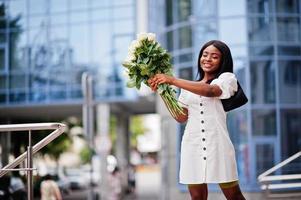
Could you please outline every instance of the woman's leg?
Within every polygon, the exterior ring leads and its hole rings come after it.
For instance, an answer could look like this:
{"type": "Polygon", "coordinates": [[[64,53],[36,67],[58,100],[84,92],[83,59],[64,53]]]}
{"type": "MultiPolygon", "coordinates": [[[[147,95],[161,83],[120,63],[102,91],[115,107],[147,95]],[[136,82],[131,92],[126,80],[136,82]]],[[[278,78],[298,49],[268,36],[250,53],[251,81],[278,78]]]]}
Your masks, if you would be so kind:
{"type": "Polygon", "coordinates": [[[208,191],[207,184],[190,184],[192,185],[188,185],[189,192],[191,197],[191,200],[207,200],[208,195],[208,191]]]}
{"type": "Polygon", "coordinates": [[[239,186],[238,181],[232,181],[234,182],[224,183],[219,184],[221,189],[222,190],[224,194],[227,199],[228,200],[245,200],[245,199],[241,191],[239,186]]]}

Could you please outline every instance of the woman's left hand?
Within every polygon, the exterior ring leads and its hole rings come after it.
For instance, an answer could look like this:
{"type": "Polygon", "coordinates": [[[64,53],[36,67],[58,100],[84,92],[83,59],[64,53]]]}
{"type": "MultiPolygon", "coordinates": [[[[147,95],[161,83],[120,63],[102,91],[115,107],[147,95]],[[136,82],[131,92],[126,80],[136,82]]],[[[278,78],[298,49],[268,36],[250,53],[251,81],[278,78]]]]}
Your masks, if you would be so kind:
{"type": "Polygon", "coordinates": [[[156,74],[156,75],[148,80],[148,83],[153,91],[156,91],[159,84],[165,83],[169,84],[173,84],[173,82],[175,78],[171,76],[164,74],[156,74]]]}

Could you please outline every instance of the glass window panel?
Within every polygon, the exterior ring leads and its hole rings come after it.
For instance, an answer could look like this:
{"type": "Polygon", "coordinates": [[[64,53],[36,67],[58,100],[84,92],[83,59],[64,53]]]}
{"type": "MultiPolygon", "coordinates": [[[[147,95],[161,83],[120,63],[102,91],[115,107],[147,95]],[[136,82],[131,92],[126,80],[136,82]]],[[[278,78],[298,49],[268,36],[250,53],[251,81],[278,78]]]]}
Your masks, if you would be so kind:
{"type": "Polygon", "coordinates": [[[87,25],[79,25],[77,26],[72,26],[70,32],[70,47],[73,53],[73,58],[74,64],[85,64],[89,63],[91,57],[90,54],[88,33],[89,29],[89,26],[87,25]]]}
{"type": "Polygon", "coordinates": [[[187,53],[179,55],[179,62],[181,63],[186,62],[190,62],[194,59],[191,57],[193,57],[192,53],[187,53]]]}
{"type": "Polygon", "coordinates": [[[45,14],[47,10],[47,3],[48,5],[47,1],[49,0],[29,0],[29,6],[30,10],[29,8],[30,15],[37,14],[45,14]]]}
{"type": "Polygon", "coordinates": [[[12,102],[25,102],[26,100],[26,92],[23,90],[11,90],[9,94],[9,101],[12,102]]]}
{"type": "Polygon", "coordinates": [[[193,71],[192,67],[187,67],[185,68],[180,68],[179,71],[179,77],[183,79],[189,80],[193,80],[194,79],[193,75],[193,71]]]}
{"type": "Polygon", "coordinates": [[[280,95],[279,95],[281,104],[282,103],[289,103],[300,104],[301,102],[301,61],[279,61],[279,83],[280,95]]]}
{"type": "Polygon", "coordinates": [[[218,8],[219,10],[219,15],[223,17],[230,16],[236,15],[234,16],[241,15],[245,15],[245,10],[246,4],[245,6],[245,1],[237,0],[233,0],[229,1],[219,0],[218,8]]]}
{"type": "Polygon", "coordinates": [[[279,41],[296,42],[300,42],[300,20],[299,18],[289,17],[277,17],[277,33],[278,39],[279,41]]]}
{"type": "Polygon", "coordinates": [[[64,88],[62,87],[51,87],[49,91],[49,99],[54,100],[61,100],[66,99],[67,94],[64,88]]]}
{"type": "Polygon", "coordinates": [[[5,49],[1,48],[0,49],[0,72],[3,71],[5,71],[5,49]]]}
{"type": "Polygon", "coordinates": [[[205,20],[200,23],[195,25],[194,28],[194,32],[193,34],[195,38],[195,44],[200,45],[199,48],[200,49],[202,44],[203,44],[209,41],[210,40],[218,38],[218,35],[217,20],[205,20]]]}
{"type": "Polygon", "coordinates": [[[274,144],[257,144],[256,147],[256,163],[257,175],[256,177],[265,171],[273,167],[274,165],[274,144]]]}
{"type": "Polygon", "coordinates": [[[254,44],[250,44],[249,49],[250,56],[257,56],[255,57],[264,56],[273,56],[275,52],[274,46],[272,45],[266,45],[258,44],[260,45],[254,44]]]}
{"type": "Polygon", "coordinates": [[[128,36],[118,36],[114,38],[114,52],[116,53],[115,56],[115,62],[117,62],[121,63],[126,57],[128,52],[128,48],[123,48],[126,47],[131,43],[132,39],[132,35],[128,35],[128,36]]]}
{"type": "Polygon", "coordinates": [[[191,0],[178,0],[178,20],[179,22],[183,21],[187,21],[191,15],[191,0]]]}
{"type": "Polygon", "coordinates": [[[71,6],[71,10],[73,11],[78,10],[87,10],[89,5],[89,0],[71,0],[73,1],[69,1],[71,6]]]}
{"type": "Polygon", "coordinates": [[[300,56],[301,54],[301,46],[292,46],[278,45],[278,55],[281,56],[300,56]]]}
{"type": "Polygon", "coordinates": [[[190,25],[189,27],[187,26],[188,27],[183,27],[179,29],[179,49],[185,48],[189,48],[192,47],[192,31],[190,25]]]}
{"type": "Polygon", "coordinates": [[[7,76],[5,75],[0,75],[0,90],[1,90],[7,89],[8,85],[7,87],[7,76]]]}
{"type": "Polygon", "coordinates": [[[299,13],[299,7],[300,1],[298,0],[277,0],[275,1],[276,7],[276,12],[281,13],[299,13]]]}
{"type": "Polygon", "coordinates": [[[27,87],[26,80],[26,75],[24,74],[11,74],[10,76],[9,83],[10,89],[16,89],[25,88],[27,87]]]}
{"type": "Polygon", "coordinates": [[[92,19],[93,22],[98,22],[98,21],[100,22],[106,20],[108,20],[111,14],[112,10],[107,8],[102,8],[104,9],[96,9],[91,11],[92,19]]]}
{"type": "Polygon", "coordinates": [[[195,18],[202,19],[204,17],[216,17],[217,15],[217,1],[207,0],[196,0],[194,1],[193,2],[193,7],[192,5],[193,15],[197,17],[195,18]],[[205,8],[207,9],[204,9],[205,8]]]}
{"type": "Polygon", "coordinates": [[[224,41],[228,44],[245,44],[247,41],[247,36],[245,19],[243,18],[239,18],[235,17],[237,18],[223,19],[222,18],[219,22],[219,31],[220,39],[224,41]],[[240,30],[238,31],[233,31],[233,29],[231,28],[229,28],[233,26],[234,23],[235,25],[235,27],[240,30]]]}
{"type": "MultiPolygon", "coordinates": [[[[281,139],[281,146],[282,160],[286,159],[299,151],[300,151],[301,141],[301,113],[301,109],[295,109],[281,109],[281,139]]],[[[299,171],[301,168],[301,162],[299,165],[299,171]]]]}
{"type": "Polygon", "coordinates": [[[24,68],[22,69],[28,68],[27,64],[27,60],[26,60],[28,52],[28,47],[26,44],[26,32],[22,32],[19,30],[15,30],[15,32],[11,33],[12,37],[11,38],[12,44],[10,47],[10,67],[12,70],[19,69],[24,68]]]}
{"type": "Polygon", "coordinates": [[[249,12],[252,13],[262,13],[267,14],[273,12],[273,0],[258,0],[256,1],[252,0],[248,0],[247,3],[247,7],[249,12]]]}
{"type": "Polygon", "coordinates": [[[238,58],[245,57],[248,55],[248,51],[247,50],[246,45],[235,45],[231,46],[229,43],[229,47],[231,51],[233,58],[238,57],[238,58]]]}
{"type": "Polygon", "coordinates": [[[41,102],[46,100],[47,98],[47,93],[48,93],[45,89],[45,87],[38,87],[36,86],[35,88],[31,88],[30,94],[29,96],[29,100],[32,102],[41,102]]]}
{"type": "MultiPolygon", "coordinates": [[[[92,38],[91,40],[93,41],[92,46],[92,50],[91,51],[93,63],[100,65],[98,64],[103,63],[106,67],[111,59],[110,56],[110,47],[112,43],[111,42],[111,35],[107,33],[106,33],[102,30],[107,30],[110,28],[110,24],[106,23],[101,23],[97,24],[93,24],[92,29],[92,38]]],[[[129,43],[125,46],[129,46],[130,43],[129,43]]]]}
{"type": "Polygon", "coordinates": [[[88,21],[88,12],[71,12],[70,15],[70,20],[71,24],[83,23],[87,23],[88,21]]]}
{"type": "Polygon", "coordinates": [[[134,10],[132,6],[126,6],[122,7],[114,7],[113,12],[114,19],[122,19],[127,18],[125,19],[132,18],[134,19],[134,10]]]}
{"type": "Polygon", "coordinates": [[[50,19],[51,25],[51,27],[60,25],[64,25],[67,26],[68,13],[67,15],[67,13],[64,13],[60,14],[55,14],[51,15],[50,19]]]}
{"type": "Polygon", "coordinates": [[[253,131],[252,135],[257,136],[267,136],[276,135],[276,111],[273,109],[263,109],[257,110],[257,109],[252,111],[252,123],[253,131]]]}
{"type": "Polygon", "coordinates": [[[66,12],[68,9],[68,0],[53,0],[49,1],[50,3],[50,7],[51,13],[64,12],[66,12]]]}
{"type": "Polygon", "coordinates": [[[119,21],[117,20],[111,23],[113,23],[113,29],[115,34],[127,34],[131,33],[134,34],[135,30],[135,26],[133,21],[131,20],[127,20],[119,21]]]}
{"type": "Polygon", "coordinates": [[[27,15],[27,11],[26,4],[27,0],[19,0],[17,1],[8,1],[9,5],[9,12],[10,14],[13,18],[17,16],[21,15],[22,18],[27,15]]]}
{"type": "Polygon", "coordinates": [[[1,92],[0,90],[0,103],[5,103],[6,101],[7,94],[5,92],[1,92]]]}
{"type": "Polygon", "coordinates": [[[166,14],[166,25],[168,26],[173,24],[173,0],[166,0],[166,4],[165,8],[166,14]]]}
{"type": "Polygon", "coordinates": [[[249,37],[251,41],[260,41],[264,42],[273,41],[275,36],[274,37],[273,19],[267,16],[268,17],[251,17],[248,19],[248,23],[249,37]]]}
{"type": "Polygon", "coordinates": [[[0,18],[0,43],[6,43],[7,37],[6,38],[7,23],[5,18],[0,18]]]}
{"type": "Polygon", "coordinates": [[[248,140],[248,136],[247,111],[243,110],[234,110],[227,115],[227,128],[228,126],[230,136],[235,148],[237,157],[237,163],[238,173],[240,177],[240,182],[246,183],[251,180],[250,171],[249,157],[248,140]]]}
{"type": "Polygon", "coordinates": [[[129,5],[134,3],[134,0],[126,0],[118,1],[120,0],[117,0],[113,1],[113,6],[120,6],[129,5]]]}
{"type": "Polygon", "coordinates": [[[90,0],[92,8],[98,7],[96,8],[103,7],[107,7],[112,5],[112,0],[100,0],[102,1],[96,0],[90,0]]]}
{"type": "Polygon", "coordinates": [[[168,31],[166,35],[167,47],[168,51],[173,51],[174,50],[173,37],[173,31],[169,31],[169,33],[168,31]]]}
{"type": "Polygon", "coordinates": [[[275,64],[272,60],[268,60],[266,61],[253,61],[250,63],[251,79],[251,95],[252,103],[256,104],[273,103],[275,102],[275,64]]]}
{"type": "Polygon", "coordinates": [[[47,16],[45,15],[40,15],[38,16],[34,16],[30,17],[29,22],[29,27],[32,28],[37,28],[41,29],[41,30],[46,28],[46,25],[49,25],[49,20],[47,16]]]}

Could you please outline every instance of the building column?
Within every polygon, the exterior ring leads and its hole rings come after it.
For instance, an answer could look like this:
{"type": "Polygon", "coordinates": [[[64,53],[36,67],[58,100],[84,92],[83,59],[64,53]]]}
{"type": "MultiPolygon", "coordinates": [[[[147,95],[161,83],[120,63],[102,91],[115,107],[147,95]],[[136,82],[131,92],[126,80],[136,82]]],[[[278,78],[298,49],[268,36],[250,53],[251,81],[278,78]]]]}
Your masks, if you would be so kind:
{"type": "Polygon", "coordinates": [[[116,156],[119,168],[121,173],[122,179],[122,185],[123,189],[126,189],[128,184],[128,169],[130,151],[129,122],[129,115],[122,112],[123,113],[119,113],[116,115],[117,119],[117,128],[116,133],[117,131],[116,148],[116,156]]]}
{"type": "Polygon", "coordinates": [[[161,190],[159,199],[162,200],[180,199],[184,197],[180,193],[178,186],[178,166],[177,153],[179,150],[177,146],[178,135],[177,130],[177,122],[173,118],[167,109],[164,103],[159,95],[157,95],[157,101],[156,109],[161,118],[161,134],[162,132],[161,143],[162,144],[161,151],[160,159],[161,167],[161,190]]]}

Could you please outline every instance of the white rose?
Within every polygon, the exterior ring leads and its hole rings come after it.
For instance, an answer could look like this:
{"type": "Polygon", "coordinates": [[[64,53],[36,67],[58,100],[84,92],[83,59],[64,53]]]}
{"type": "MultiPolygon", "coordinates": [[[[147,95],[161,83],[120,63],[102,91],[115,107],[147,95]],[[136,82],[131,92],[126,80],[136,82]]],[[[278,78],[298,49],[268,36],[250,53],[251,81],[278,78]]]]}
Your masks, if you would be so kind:
{"type": "Polygon", "coordinates": [[[156,37],[157,36],[153,33],[148,33],[147,36],[148,40],[153,42],[154,40],[155,42],[156,37]]]}
{"type": "Polygon", "coordinates": [[[148,37],[147,33],[142,32],[142,33],[137,34],[137,38],[139,41],[147,39],[148,37]]]}
{"type": "Polygon", "coordinates": [[[129,53],[127,56],[125,61],[128,62],[130,62],[136,59],[136,57],[133,53],[129,53]]]}

